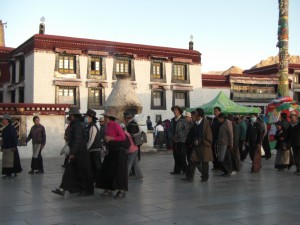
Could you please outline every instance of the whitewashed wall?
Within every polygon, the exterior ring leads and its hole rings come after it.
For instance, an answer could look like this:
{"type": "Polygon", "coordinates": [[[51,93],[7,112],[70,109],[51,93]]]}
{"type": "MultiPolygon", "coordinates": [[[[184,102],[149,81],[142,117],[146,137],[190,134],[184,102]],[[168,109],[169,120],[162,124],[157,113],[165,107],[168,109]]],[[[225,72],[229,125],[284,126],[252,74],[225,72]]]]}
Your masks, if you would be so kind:
{"type": "MultiPolygon", "coordinates": [[[[41,120],[41,124],[45,127],[46,133],[46,138],[47,138],[45,147],[42,153],[43,157],[55,157],[59,156],[61,149],[65,142],[64,141],[65,120],[65,116],[58,115],[52,116],[44,115],[40,115],[42,116],[39,116],[41,120]]],[[[24,158],[31,158],[32,156],[32,141],[30,141],[27,146],[19,146],[18,148],[21,159],[24,158]]],[[[33,124],[33,116],[27,116],[26,119],[27,134],[29,134],[31,128],[33,124]]]]}

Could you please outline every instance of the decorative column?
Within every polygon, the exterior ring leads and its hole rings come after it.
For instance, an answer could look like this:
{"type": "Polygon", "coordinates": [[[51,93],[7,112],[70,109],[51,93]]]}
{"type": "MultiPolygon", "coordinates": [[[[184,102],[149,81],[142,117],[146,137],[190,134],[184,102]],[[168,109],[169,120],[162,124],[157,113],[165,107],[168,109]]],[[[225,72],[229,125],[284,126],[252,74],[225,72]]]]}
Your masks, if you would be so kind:
{"type": "Polygon", "coordinates": [[[7,23],[3,23],[1,19],[0,22],[0,45],[1,47],[5,47],[5,40],[4,29],[4,25],[5,27],[7,23]]]}
{"type": "Polygon", "coordinates": [[[279,49],[279,55],[278,74],[279,78],[278,93],[277,92],[278,97],[282,97],[289,96],[289,81],[288,77],[289,69],[288,59],[289,61],[288,48],[288,41],[289,37],[288,24],[288,12],[289,0],[278,0],[279,6],[279,11],[278,32],[278,41],[277,46],[279,49]]]}

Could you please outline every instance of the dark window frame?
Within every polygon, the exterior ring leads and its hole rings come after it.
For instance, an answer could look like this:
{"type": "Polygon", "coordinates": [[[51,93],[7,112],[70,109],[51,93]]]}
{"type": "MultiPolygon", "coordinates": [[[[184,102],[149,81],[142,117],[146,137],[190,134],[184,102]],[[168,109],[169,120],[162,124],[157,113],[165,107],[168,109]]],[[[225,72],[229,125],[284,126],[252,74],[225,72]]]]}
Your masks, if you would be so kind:
{"type": "Polygon", "coordinates": [[[11,103],[15,103],[16,99],[16,90],[12,90],[11,92],[10,90],[11,97],[10,95],[11,99],[10,98],[11,102],[11,103]]]}
{"type": "Polygon", "coordinates": [[[105,57],[95,56],[91,56],[89,57],[88,68],[88,74],[87,78],[90,79],[106,80],[106,67],[105,63],[106,63],[105,57]],[[97,60],[99,63],[99,70],[93,69],[93,64],[95,68],[97,60]]]}
{"type": "Polygon", "coordinates": [[[112,79],[115,80],[116,80],[116,75],[118,74],[123,75],[129,77],[131,77],[131,81],[135,81],[135,74],[134,61],[132,57],[126,56],[117,56],[114,58],[113,69],[113,74],[112,79]],[[128,62],[128,72],[125,72],[125,65],[124,68],[124,72],[118,72],[117,69],[117,63],[119,62],[128,62]]]}
{"type": "Polygon", "coordinates": [[[16,83],[16,63],[17,62],[13,61],[11,63],[11,81],[13,84],[16,83]]]}
{"type": "Polygon", "coordinates": [[[166,110],[166,90],[164,89],[152,89],[151,92],[151,109],[156,110],[166,110]],[[161,104],[163,105],[159,106],[155,106],[154,103],[155,92],[160,92],[161,94],[161,104]]]}
{"type": "Polygon", "coordinates": [[[189,64],[183,63],[173,63],[172,66],[172,75],[171,82],[174,83],[188,83],[189,85],[190,81],[190,71],[189,64]],[[174,71],[178,71],[176,67],[178,66],[182,67],[184,68],[183,75],[182,75],[176,74],[178,73],[174,71]],[[183,77],[182,76],[185,78],[183,79],[179,79],[179,77],[183,77]]]}
{"type": "Polygon", "coordinates": [[[162,60],[152,60],[150,64],[150,81],[153,82],[161,82],[165,83],[166,81],[166,73],[165,62],[162,60]],[[154,72],[157,69],[154,69],[155,64],[157,67],[159,64],[160,68],[159,74],[154,72]],[[158,79],[157,75],[161,75],[160,76],[158,79]]]}
{"type": "MultiPolygon", "coordinates": [[[[102,110],[104,109],[105,99],[105,88],[103,87],[89,87],[88,90],[88,108],[98,110],[102,110]],[[92,93],[91,95],[92,90],[100,90],[99,100],[100,104],[95,106],[95,104],[92,104],[91,101],[92,93]]],[[[93,96],[93,98],[96,98],[96,96],[93,96]]]]}
{"type": "Polygon", "coordinates": [[[25,88],[24,87],[20,87],[18,91],[19,91],[19,97],[18,102],[20,103],[24,103],[25,101],[25,88]]]}
{"type": "Polygon", "coordinates": [[[77,66],[77,62],[76,55],[63,54],[59,54],[58,57],[57,67],[57,71],[62,74],[77,74],[76,71],[77,66]],[[68,61],[68,64],[66,68],[65,61],[65,60],[68,61]],[[71,60],[73,60],[73,63],[70,63],[71,60]],[[62,63],[61,65],[61,61],[62,59],[62,63]],[[72,68],[71,66],[72,64],[72,68]]]}
{"type": "Polygon", "coordinates": [[[74,106],[80,107],[80,102],[79,87],[77,86],[56,86],[56,104],[69,104],[71,103],[60,102],[59,99],[59,90],[61,89],[65,90],[63,89],[73,89],[74,91],[74,104],[70,104],[74,106]]]}
{"type": "Polygon", "coordinates": [[[175,102],[175,97],[177,93],[184,93],[185,95],[185,106],[179,106],[183,108],[183,109],[191,107],[190,106],[190,91],[184,91],[174,90],[172,94],[172,104],[173,106],[177,104],[175,102]]]}
{"type": "Polygon", "coordinates": [[[24,57],[20,57],[19,60],[19,82],[21,82],[25,80],[25,59],[24,57]]]}

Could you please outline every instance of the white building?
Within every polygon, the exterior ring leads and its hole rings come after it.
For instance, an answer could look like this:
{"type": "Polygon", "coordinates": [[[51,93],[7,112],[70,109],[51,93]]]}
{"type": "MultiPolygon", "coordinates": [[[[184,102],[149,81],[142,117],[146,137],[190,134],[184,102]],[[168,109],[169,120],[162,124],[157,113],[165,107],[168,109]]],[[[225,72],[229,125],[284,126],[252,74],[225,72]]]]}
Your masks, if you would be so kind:
{"type": "Polygon", "coordinates": [[[79,106],[82,114],[89,108],[96,110],[101,113],[106,100],[110,93],[116,81],[115,74],[129,74],[132,78],[132,87],[135,88],[143,106],[143,116],[149,115],[154,123],[159,118],[164,120],[173,117],[170,108],[174,105],[179,105],[185,107],[199,106],[204,102],[202,93],[201,68],[201,54],[197,51],[192,50],[192,44],[189,49],[181,49],[132,44],[57,36],[41,34],[37,34],[10,52],[10,78],[8,82],[4,83],[1,89],[4,103],[31,103],[54,104],[70,104],[79,106]]]}

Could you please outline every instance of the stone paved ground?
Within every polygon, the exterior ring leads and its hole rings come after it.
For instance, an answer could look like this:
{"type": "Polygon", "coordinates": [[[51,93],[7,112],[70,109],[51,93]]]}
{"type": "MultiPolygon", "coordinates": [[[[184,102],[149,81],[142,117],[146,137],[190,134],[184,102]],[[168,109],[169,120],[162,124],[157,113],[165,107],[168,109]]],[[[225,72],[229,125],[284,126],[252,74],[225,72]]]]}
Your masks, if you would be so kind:
{"type": "Polygon", "coordinates": [[[228,178],[220,177],[218,172],[211,172],[211,177],[208,183],[201,183],[198,172],[194,183],[185,183],[180,180],[182,175],[172,176],[168,173],[172,170],[173,162],[171,152],[143,153],[141,164],[144,175],[144,181],[139,181],[129,178],[129,190],[126,199],[103,199],[99,196],[100,190],[96,191],[95,195],[91,197],[79,197],[70,195],[63,197],[52,194],[51,189],[58,186],[63,170],[60,166],[63,160],[62,158],[49,158],[45,160],[46,174],[31,176],[27,174],[31,160],[22,160],[24,171],[20,176],[13,180],[0,180],[0,189],[1,203],[0,208],[0,225],[52,225],[56,224],[69,225],[82,224],[125,225],[129,224],[136,225],[176,225],[183,225],[230,224],[234,225],[243,224],[252,224],[259,225],[270,224],[291,225],[300,224],[300,176],[292,175],[292,170],[287,172],[276,172],[273,168],[273,159],[268,161],[263,160],[263,168],[260,174],[253,175],[249,173],[250,164],[246,162],[241,173],[228,178]]]}

